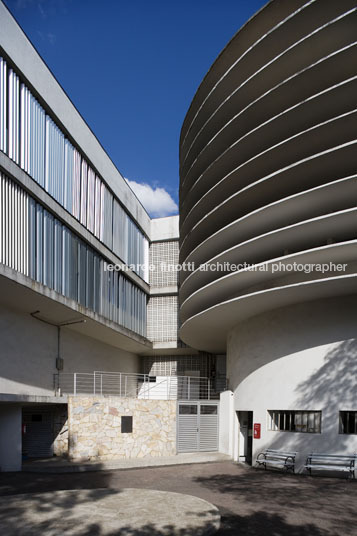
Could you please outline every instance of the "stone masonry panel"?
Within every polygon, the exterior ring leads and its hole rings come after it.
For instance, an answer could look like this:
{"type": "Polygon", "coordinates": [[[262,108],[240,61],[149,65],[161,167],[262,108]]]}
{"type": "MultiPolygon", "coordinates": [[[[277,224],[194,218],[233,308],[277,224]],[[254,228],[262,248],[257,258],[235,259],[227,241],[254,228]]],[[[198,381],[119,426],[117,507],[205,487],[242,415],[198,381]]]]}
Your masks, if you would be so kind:
{"type": "Polygon", "coordinates": [[[68,398],[69,458],[75,460],[108,460],[168,456],[176,454],[176,402],[163,400],[143,400],[131,398],[112,397],[78,396],[68,398]],[[132,416],[132,433],[121,433],[121,416],[132,416]]]}

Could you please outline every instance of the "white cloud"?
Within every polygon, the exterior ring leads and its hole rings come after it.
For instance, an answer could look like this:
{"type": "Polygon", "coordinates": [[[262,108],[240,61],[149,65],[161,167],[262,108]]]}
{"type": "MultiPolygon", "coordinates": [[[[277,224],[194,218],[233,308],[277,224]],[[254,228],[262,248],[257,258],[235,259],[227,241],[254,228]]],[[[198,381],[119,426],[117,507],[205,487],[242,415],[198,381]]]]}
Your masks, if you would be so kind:
{"type": "Polygon", "coordinates": [[[178,207],[174,200],[171,196],[164,188],[158,187],[153,188],[153,187],[146,183],[140,183],[126,179],[129,185],[143,205],[151,217],[162,217],[178,213],[178,207]]]}

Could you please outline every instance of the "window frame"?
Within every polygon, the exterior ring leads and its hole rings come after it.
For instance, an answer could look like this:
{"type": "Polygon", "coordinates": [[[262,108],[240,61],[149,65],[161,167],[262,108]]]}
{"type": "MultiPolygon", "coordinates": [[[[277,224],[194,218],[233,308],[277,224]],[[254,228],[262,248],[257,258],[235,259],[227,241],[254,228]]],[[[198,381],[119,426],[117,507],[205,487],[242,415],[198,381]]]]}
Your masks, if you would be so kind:
{"type": "Polygon", "coordinates": [[[321,433],[322,423],[322,414],[321,410],[267,410],[267,430],[275,432],[315,433],[321,433]]]}

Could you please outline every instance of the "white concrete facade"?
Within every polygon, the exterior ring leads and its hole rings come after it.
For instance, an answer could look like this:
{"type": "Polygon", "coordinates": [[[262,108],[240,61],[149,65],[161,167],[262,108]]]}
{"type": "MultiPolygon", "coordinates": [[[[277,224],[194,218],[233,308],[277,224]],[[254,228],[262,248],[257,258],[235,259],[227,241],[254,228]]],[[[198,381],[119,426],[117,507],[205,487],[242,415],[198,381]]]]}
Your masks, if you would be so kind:
{"type": "MultiPolygon", "coordinates": [[[[58,357],[58,329],[17,310],[1,306],[0,311],[0,331],[1,337],[0,368],[1,372],[0,383],[0,393],[30,395],[53,396],[54,392],[54,375],[56,371],[56,357],[58,357]]],[[[84,372],[92,372],[96,370],[134,372],[139,372],[139,358],[136,354],[130,353],[64,327],[61,327],[59,355],[63,360],[63,373],[84,372]]]]}
{"type": "MultiPolygon", "coordinates": [[[[261,423],[261,439],[253,439],[253,458],[266,447],[298,452],[297,464],[300,471],[309,452],[344,453],[355,453],[357,449],[357,434],[340,434],[339,411],[356,411],[357,335],[357,298],[350,297],[321,300],[276,310],[253,318],[243,322],[230,332],[227,343],[227,363],[229,383],[234,392],[233,419],[238,420],[236,411],[253,411],[253,423],[261,423]],[[321,433],[312,433],[269,430],[269,410],[321,411],[321,433]]],[[[230,454],[237,457],[239,436],[239,421],[230,454]]]]}

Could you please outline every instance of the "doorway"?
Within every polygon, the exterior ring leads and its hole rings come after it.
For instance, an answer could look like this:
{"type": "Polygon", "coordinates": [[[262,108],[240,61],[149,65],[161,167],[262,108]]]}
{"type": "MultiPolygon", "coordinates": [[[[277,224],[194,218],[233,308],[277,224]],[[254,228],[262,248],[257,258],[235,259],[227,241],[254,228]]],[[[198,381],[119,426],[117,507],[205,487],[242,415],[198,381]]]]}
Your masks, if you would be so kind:
{"type": "Polygon", "coordinates": [[[22,453],[24,458],[48,458],[53,456],[53,407],[49,405],[47,406],[25,406],[22,411],[23,421],[22,453]]]}
{"type": "Polygon", "coordinates": [[[253,411],[238,411],[238,416],[239,428],[238,435],[239,433],[238,444],[238,460],[244,462],[252,466],[253,436],[253,411]]]}
{"type": "Polygon", "coordinates": [[[218,451],[219,414],[219,402],[206,401],[194,402],[178,402],[177,430],[177,452],[199,452],[218,451]]]}

